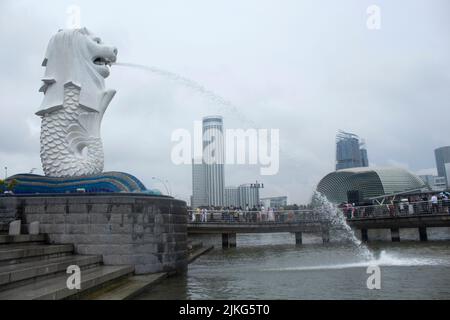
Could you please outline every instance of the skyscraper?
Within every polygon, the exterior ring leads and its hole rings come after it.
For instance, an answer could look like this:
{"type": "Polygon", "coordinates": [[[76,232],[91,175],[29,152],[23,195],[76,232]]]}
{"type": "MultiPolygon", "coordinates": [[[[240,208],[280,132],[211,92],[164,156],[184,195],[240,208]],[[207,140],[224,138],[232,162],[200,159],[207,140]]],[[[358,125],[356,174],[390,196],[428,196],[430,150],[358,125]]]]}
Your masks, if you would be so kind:
{"type": "Polygon", "coordinates": [[[205,164],[206,184],[206,192],[209,206],[224,206],[224,170],[225,152],[223,126],[223,121],[221,116],[208,116],[203,118],[203,159],[205,164]]]}
{"type": "Polygon", "coordinates": [[[361,167],[368,167],[369,165],[367,150],[365,145],[365,141],[363,140],[361,140],[360,145],[361,163],[361,167]]]}
{"type": "Polygon", "coordinates": [[[448,186],[450,178],[450,177],[447,176],[446,171],[445,165],[446,163],[450,163],[450,146],[446,146],[435,149],[435,155],[436,165],[438,176],[443,177],[445,177],[448,186]]]}
{"type": "Polygon", "coordinates": [[[206,191],[206,181],[204,164],[202,163],[202,159],[193,159],[192,164],[192,188],[191,207],[196,208],[202,206],[207,206],[208,202],[206,191]]]}
{"type": "Polygon", "coordinates": [[[341,131],[340,130],[336,137],[336,170],[358,167],[368,167],[369,163],[364,141],[360,143],[359,137],[354,134],[341,131]]]}
{"type": "Polygon", "coordinates": [[[193,188],[192,207],[205,206],[224,206],[224,168],[225,152],[223,128],[223,121],[221,116],[208,116],[203,118],[202,131],[203,157],[201,161],[198,159],[192,163],[193,177],[193,188]]]}

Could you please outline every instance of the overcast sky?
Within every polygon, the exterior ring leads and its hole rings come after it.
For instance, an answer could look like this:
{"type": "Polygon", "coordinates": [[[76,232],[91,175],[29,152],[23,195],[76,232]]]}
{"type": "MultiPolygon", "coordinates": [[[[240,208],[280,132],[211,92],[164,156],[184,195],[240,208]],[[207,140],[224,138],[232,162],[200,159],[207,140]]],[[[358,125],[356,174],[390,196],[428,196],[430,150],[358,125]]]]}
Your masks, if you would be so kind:
{"type": "MultiPolygon", "coordinates": [[[[119,61],[158,67],[192,79],[230,101],[238,108],[238,113],[227,109],[223,112],[225,128],[248,128],[252,122],[263,128],[279,128],[282,152],[279,174],[272,176],[259,176],[259,166],[226,166],[226,185],[236,185],[257,180],[265,183],[262,196],[288,195],[290,202],[306,203],[320,178],[335,168],[335,134],[341,129],[355,133],[366,139],[370,164],[380,166],[393,165],[405,167],[414,172],[432,172],[435,166],[433,150],[437,147],[450,144],[450,2],[446,0],[367,1],[363,0],[322,1],[228,0],[150,1],[41,1],[0,0],[0,166],[8,166],[9,174],[29,172],[32,167],[42,174],[39,156],[39,117],[34,115],[43,97],[38,91],[44,71],[41,64],[48,41],[53,34],[66,25],[68,5],[77,4],[81,9],[81,23],[119,50],[119,61]],[[373,3],[381,8],[381,30],[368,30],[366,8],[373,3]]],[[[193,129],[193,121],[222,110],[220,106],[196,92],[164,78],[138,70],[115,66],[105,84],[118,92],[109,107],[103,120],[102,132],[105,154],[105,171],[117,170],[135,174],[150,188],[165,189],[153,180],[153,176],[169,180],[174,194],[185,201],[191,194],[191,167],[187,165],[176,166],[170,161],[171,133],[178,128],[193,129]]]]}

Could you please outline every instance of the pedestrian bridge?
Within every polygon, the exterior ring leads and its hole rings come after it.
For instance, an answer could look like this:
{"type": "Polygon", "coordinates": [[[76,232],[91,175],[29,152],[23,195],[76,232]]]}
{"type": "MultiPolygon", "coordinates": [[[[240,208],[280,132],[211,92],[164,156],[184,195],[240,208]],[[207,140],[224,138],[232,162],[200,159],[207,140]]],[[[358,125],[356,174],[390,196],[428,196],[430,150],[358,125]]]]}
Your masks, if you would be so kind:
{"type": "Polygon", "coordinates": [[[295,234],[296,244],[302,244],[302,233],[317,233],[321,235],[324,242],[329,242],[329,228],[328,221],[323,219],[316,213],[310,210],[303,211],[289,211],[277,212],[270,221],[264,214],[252,212],[244,213],[234,215],[231,213],[223,211],[219,212],[217,211],[208,213],[206,218],[199,215],[196,217],[191,217],[191,222],[188,223],[188,234],[222,234],[222,247],[236,247],[236,234],[241,233],[278,233],[287,232],[295,234]]]}

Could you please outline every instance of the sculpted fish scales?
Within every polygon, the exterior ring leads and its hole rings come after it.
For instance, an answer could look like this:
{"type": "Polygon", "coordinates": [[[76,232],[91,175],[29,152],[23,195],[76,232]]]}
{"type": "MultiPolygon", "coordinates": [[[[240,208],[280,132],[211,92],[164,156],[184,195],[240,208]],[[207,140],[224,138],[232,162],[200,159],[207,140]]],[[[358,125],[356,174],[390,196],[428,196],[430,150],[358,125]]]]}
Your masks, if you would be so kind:
{"type": "Polygon", "coordinates": [[[62,109],[47,114],[42,117],[41,132],[41,155],[43,167],[46,176],[53,176],[58,177],[96,174],[102,172],[103,168],[103,149],[100,137],[92,137],[89,133],[78,120],[80,114],[88,112],[83,110],[79,107],[78,99],[80,94],[80,89],[73,85],[68,85],[64,91],[64,104],[62,109]],[[84,147],[87,149],[84,155],[82,151],[84,147]],[[68,128],[73,128],[69,133],[68,128]]]}

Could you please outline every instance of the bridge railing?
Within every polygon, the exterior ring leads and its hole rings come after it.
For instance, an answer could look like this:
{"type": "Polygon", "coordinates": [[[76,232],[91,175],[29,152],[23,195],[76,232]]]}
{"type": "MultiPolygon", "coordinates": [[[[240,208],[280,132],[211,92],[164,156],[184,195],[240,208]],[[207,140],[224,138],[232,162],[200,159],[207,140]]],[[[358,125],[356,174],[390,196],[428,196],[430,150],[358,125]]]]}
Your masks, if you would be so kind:
{"type": "Polygon", "coordinates": [[[347,219],[356,219],[378,217],[395,217],[419,215],[434,214],[449,214],[450,200],[440,200],[434,204],[429,201],[401,202],[392,203],[380,205],[359,206],[351,207],[343,207],[341,209],[347,219]]]}
{"type": "Polygon", "coordinates": [[[318,222],[322,220],[321,214],[312,210],[281,210],[267,211],[269,210],[255,211],[229,210],[209,210],[205,213],[194,210],[189,210],[189,223],[193,224],[198,223],[237,223],[241,224],[245,223],[250,224],[278,224],[302,222],[318,222]]]}

